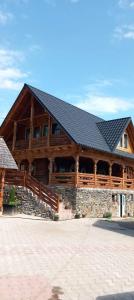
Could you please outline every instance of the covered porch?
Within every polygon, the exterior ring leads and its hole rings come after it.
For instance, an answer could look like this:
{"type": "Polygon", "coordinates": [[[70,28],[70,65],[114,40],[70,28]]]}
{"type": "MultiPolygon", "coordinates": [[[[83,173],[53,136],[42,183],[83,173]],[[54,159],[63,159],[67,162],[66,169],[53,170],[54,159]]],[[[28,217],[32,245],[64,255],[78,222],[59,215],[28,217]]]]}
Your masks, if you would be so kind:
{"type": "Polygon", "coordinates": [[[134,190],[134,168],[130,165],[125,165],[120,163],[116,161],[111,161],[99,159],[97,160],[92,158],[79,156],[73,157],[58,157],[51,160],[51,174],[49,174],[49,185],[55,185],[74,186],[80,188],[95,188],[118,189],[127,189],[134,190]]]}

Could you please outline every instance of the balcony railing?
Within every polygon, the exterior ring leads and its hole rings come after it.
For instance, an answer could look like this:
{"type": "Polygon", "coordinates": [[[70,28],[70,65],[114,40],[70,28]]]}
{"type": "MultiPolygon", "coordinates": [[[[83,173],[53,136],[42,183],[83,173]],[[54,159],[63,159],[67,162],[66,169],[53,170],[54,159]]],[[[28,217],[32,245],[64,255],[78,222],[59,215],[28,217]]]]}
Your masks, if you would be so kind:
{"type": "MultiPolygon", "coordinates": [[[[77,186],[77,187],[82,188],[95,188],[114,189],[120,189],[133,190],[134,188],[134,179],[125,179],[118,177],[111,176],[99,175],[83,173],[78,173],[77,186]]],[[[68,173],[64,172],[65,173],[52,173],[51,178],[51,184],[58,185],[70,186],[74,186],[76,182],[76,173],[72,172],[68,173]]]]}
{"type": "MultiPolygon", "coordinates": [[[[70,142],[69,138],[65,135],[51,135],[50,138],[49,144],[50,146],[63,145],[70,144],[70,142]]],[[[44,136],[43,137],[35,138],[32,139],[31,144],[31,148],[38,148],[47,146],[47,142],[48,138],[44,136]]],[[[28,149],[29,147],[29,140],[21,139],[23,140],[16,140],[15,145],[15,150],[19,150],[28,149]]],[[[10,150],[12,150],[12,142],[8,142],[7,144],[10,150]]]]}

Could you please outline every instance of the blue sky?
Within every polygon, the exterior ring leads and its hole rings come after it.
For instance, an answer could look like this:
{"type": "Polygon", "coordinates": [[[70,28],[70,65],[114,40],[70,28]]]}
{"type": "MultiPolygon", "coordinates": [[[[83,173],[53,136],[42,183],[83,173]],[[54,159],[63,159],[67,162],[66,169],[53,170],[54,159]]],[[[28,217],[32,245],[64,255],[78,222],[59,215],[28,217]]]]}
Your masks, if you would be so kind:
{"type": "Polygon", "coordinates": [[[132,116],[134,120],[134,0],[48,0],[0,0],[0,103],[1,107],[0,116],[1,123],[16,98],[24,83],[26,82],[88,111],[108,119],[126,116],[132,116]]]}

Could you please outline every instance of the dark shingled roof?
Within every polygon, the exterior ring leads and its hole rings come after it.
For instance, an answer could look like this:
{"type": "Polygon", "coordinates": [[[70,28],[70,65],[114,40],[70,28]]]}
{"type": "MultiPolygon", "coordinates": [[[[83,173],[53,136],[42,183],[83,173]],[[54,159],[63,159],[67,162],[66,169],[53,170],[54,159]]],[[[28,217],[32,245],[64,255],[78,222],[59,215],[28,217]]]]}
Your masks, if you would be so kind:
{"type": "Polygon", "coordinates": [[[119,156],[134,159],[134,154],[130,154],[122,151],[117,150],[116,147],[119,142],[122,135],[124,131],[127,127],[130,121],[131,122],[131,117],[114,120],[108,121],[104,121],[103,119],[96,116],[76,107],[64,101],[59,99],[36,88],[26,84],[25,83],[24,88],[27,87],[32,94],[42,106],[43,108],[47,110],[50,114],[61,126],[74,142],[84,147],[90,148],[101,151],[115,154],[119,156]]]}
{"type": "Polygon", "coordinates": [[[124,118],[112,120],[106,121],[101,122],[97,123],[97,125],[100,131],[105,139],[111,150],[111,151],[115,150],[116,147],[119,141],[119,137],[121,137],[124,131],[127,127],[131,119],[129,116],[128,118],[124,118]]]}
{"type": "Polygon", "coordinates": [[[3,138],[1,136],[0,139],[0,168],[3,169],[18,169],[18,168],[15,161],[12,156],[3,138]]]}

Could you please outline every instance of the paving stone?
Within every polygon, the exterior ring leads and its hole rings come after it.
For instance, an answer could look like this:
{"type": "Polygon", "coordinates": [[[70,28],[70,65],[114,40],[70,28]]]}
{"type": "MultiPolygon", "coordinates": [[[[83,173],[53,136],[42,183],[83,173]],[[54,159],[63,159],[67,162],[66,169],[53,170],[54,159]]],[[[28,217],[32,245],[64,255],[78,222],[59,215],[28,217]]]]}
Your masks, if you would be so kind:
{"type": "Polygon", "coordinates": [[[110,230],[107,222],[94,219],[86,219],[63,221],[59,222],[45,221],[41,219],[31,218],[0,217],[0,227],[1,231],[0,236],[0,299],[5,300],[52,300],[56,299],[61,300],[95,300],[127,299],[134,299],[134,278],[133,274],[134,266],[134,231],[127,229],[124,231],[119,231],[119,224],[116,228],[115,223],[110,225],[110,230]]]}

